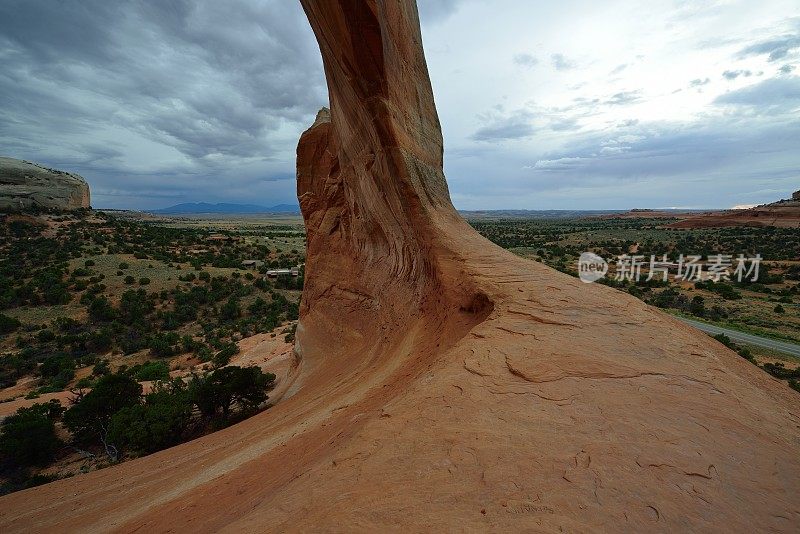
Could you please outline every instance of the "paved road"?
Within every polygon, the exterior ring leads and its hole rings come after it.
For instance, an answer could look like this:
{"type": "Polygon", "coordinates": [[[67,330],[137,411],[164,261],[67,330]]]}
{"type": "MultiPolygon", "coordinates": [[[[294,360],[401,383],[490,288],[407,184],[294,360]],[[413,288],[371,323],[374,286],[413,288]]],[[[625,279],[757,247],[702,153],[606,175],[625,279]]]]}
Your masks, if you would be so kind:
{"type": "Polygon", "coordinates": [[[676,317],[686,323],[703,331],[714,335],[722,333],[729,337],[732,341],[744,343],[777,351],[800,357],[800,344],[790,342],[774,340],[770,338],[762,337],[712,325],[698,321],[681,317],[676,317]]]}

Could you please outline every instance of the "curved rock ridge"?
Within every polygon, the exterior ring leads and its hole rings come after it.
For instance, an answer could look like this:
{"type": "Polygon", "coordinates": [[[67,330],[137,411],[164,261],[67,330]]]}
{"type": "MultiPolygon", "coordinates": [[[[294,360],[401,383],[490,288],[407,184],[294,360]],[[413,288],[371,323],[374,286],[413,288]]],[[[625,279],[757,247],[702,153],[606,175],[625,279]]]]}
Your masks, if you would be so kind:
{"type": "Polygon", "coordinates": [[[297,377],[278,405],[238,425],[166,451],[110,468],[0,498],[1,531],[320,531],[793,531],[800,520],[800,397],[712,339],[629,296],[601,285],[589,285],[496,247],[475,233],[453,210],[442,171],[442,141],[423,53],[416,8],[411,0],[301,0],[320,44],[330,95],[331,112],[323,110],[298,144],[298,193],[308,232],[306,282],[297,337],[297,377]]]}
{"type": "Polygon", "coordinates": [[[90,207],[90,194],[89,187],[85,180],[79,175],[47,168],[31,162],[0,156],[0,211],[18,211],[37,207],[46,209],[71,210],[90,207]]]}

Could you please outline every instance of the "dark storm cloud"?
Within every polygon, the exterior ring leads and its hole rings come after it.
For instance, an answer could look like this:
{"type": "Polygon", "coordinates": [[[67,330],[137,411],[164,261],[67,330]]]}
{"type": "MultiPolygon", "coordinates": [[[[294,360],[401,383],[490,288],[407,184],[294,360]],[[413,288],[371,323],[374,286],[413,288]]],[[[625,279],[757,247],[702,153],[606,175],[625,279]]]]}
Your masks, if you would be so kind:
{"type": "MultiPolygon", "coordinates": [[[[126,0],[1,0],[0,5],[0,153],[78,172],[89,179],[96,205],[112,207],[158,207],[183,201],[288,202],[294,199],[294,150],[300,133],[311,123],[318,108],[328,101],[318,48],[297,0],[126,0]]],[[[638,81],[633,58],[607,57],[600,78],[582,78],[574,57],[527,53],[538,50],[564,50],[557,42],[528,42],[503,50],[505,26],[494,28],[480,44],[500,69],[532,67],[540,63],[566,73],[567,86],[547,89],[559,98],[503,82],[487,88],[479,104],[474,97],[484,73],[477,57],[462,57],[468,52],[445,46],[466,30],[451,23],[460,13],[467,20],[483,12],[488,27],[494,4],[467,0],[417,0],[426,38],[447,52],[428,56],[434,74],[460,62],[477,67],[471,75],[444,77],[434,87],[448,132],[446,158],[454,198],[474,197],[477,207],[519,206],[523,195],[586,184],[584,207],[597,207],[596,198],[620,180],[659,178],[681,194],[679,184],[693,184],[692,163],[701,175],[715,173],[739,184],[757,173],[765,180],[797,169],[796,79],[791,71],[798,53],[796,26],[787,25],[751,40],[726,41],[734,58],[758,56],[776,61],[770,70],[783,84],[770,80],[726,93],[693,117],[676,120],[683,128],[648,122],[636,106],[673,87],[654,88],[638,81]],[[471,121],[473,110],[504,101],[510,110],[497,107],[471,121]],[[606,76],[620,76],[619,84],[602,83],[606,76]],[[534,102],[558,102],[557,107],[545,107],[534,102]],[[510,191],[506,198],[495,195],[500,190],[510,191]],[[468,104],[453,95],[466,94],[468,104]]],[[[539,3],[507,2],[507,7],[532,23],[531,34],[540,34],[534,14],[539,3]]],[[[723,87],[702,77],[688,82],[691,92],[719,90],[723,87]]],[[[676,80],[690,80],[702,73],[723,71],[724,66],[676,74],[676,80]]],[[[719,197],[713,191],[702,202],[712,206],[719,197]]],[[[582,54],[581,67],[596,60],[582,54]]],[[[559,205],[574,205],[572,193],[559,205]]]]}
{"type": "Polygon", "coordinates": [[[632,104],[638,102],[642,100],[641,91],[638,90],[634,91],[626,91],[617,93],[613,95],[605,101],[605,104],[612,105],[627,105],[632,104]]]}
{"type": "Polygon", "coordinates": [[[475,141],[490,142],[495,142],[525,138],[530,136],[535,132],[531,122],[533,118],[533,113],[524,109],[517,110],[513,112],[506,113],[501,105],[497,105],[492,112],[481,115],[478,118],[485,124],[472,134],[471,139],[475,141]]]}
{"type": "Polygon", "coordinates": [[[576,68],[576,63],[569,59],[564,55],[560,53],[556,53],[551,55],[551,63],[553,67],[557,70],[561,71],[568,70],[576,68]]]}
{"type": "MultiPolygon", "coordinates": [[[[0,153],[69,167],[85,174],[100,193],[126,187],[132,195],[147,186],[137,177],[144,168],[193,189],[197,177],[235,167],[243,162],[266,161],[289,154],[296,137],[311,121],[315,110],[327,101],[319,54],[301,9],[295,2],[203,1],[139,2],[8,0],[0,4],[0,153]],[[123,184],[111,182],[111,175],[124,175],[123,184]]],[[[245,171],[251,175],[228,178],[246,182],[257,176],[264,180],[284,178],[266,165],[252,165],[245,171]]]]}
{"type": "Polygon", "coordinates": [[[518,65],[523,67],[530,68],[538,64],[540,60],[533,55],[529,53],[521,53],[515,55],[513,59],[514,63],[518,65]]]}
{"type": "Polygon", "coordinates": [[[780,77],[768,79],[753,85],[729,92],[719,96],[715,100],[715,104],[745,106],[755,113],[788,113],[800,106],[800,77],[780,77]]]}
{"type": "Polygon", "coordinates": [[[730,71],[732,70],[727,70],[722,73],[722,75],[724,78],[730,81],[734,80],[740,76],[745,77],[750,77],[753,73],[749,70],[738,70],[730,71]]]}
{"type": "Polygon", "coordinates": [[[549,126],[552,130],[557,131],[572,131],[580,129],[577,118],[572,117],[565,117],[561,118],[555,118],[550,122],[549,126]]]}
{"type": "MultiPolygon", "coordinates": [[[[583,205],[607,207],[712,206],[727,207],[735,204],[772,201],[792,191],[790,184],[796,179],[799,161],[796,141],[800,136],[800,125],[793,113],[800,105],[800,78],[784,76],[727,93],[713,102],[701,121],[685,122],[628,120],[620,122],[612,129],[576,129],[561,148],[536,153],[528,159],[516,150],[499,143],[489,145],[496,153],[486,153],[465,163],[453,162],[450,173],[461,176],[475,169],[486,175],[504,174],[503,182],[471,180],[468,194],[459,186],[451,188],[455,197],[465,203],[479,204],[481,198],[504,198],[504,204],[520,207],[547,208],[549,202],[579,202],[583,205]],[[661,204],[652,204],[656,197],[661,204]]],[[[581,101],[580,106],[602,105],[607,99],[581,101]]],[[[537,129],[531,142],[534,146],[542,142],[542,130],[537,129]]],[[[537,112],[534,123],[542,119],[537,112]]]]}
{"type": "Polygon", "coordinates": [[[565,112],[576,113],[584,117],[594,115],[600,111],[605,106],[617,106],[622,107],[638,103],[643,100],[642,90],[621,91],[608,96],[591,98],[581,97],[573,98],[571,104],[561,108],[548,111],[553,112],[565,112]]]}
{"type": "MultiPolygon", "coordinates": [[[[245,2],[225,3],[210,2],[130,3],[120,11],[120,3],[84,1],[40,2],[27,0],[23,2],[4,2],[0,10],[0,29],[5,37],[3,45],[4,68],[16,82],[26,85],[29,100],[16,110],[27,118],[39,116],[46,105],[49,117],[59,120],[58,106],[63,106],[63,114],[72,117],[81,104],[53,91],[53,85],[62,86],[65,91],[82,91],[108,105],[142,133],[155,139],[174,138],[177,148],[193,159],[210,154],[255,155],[253,139],[279,126],[281,120],[297,121],[305,118],[312,103],[324,99],[316,51],[296,35],[305,23],[296,11],[275,2],[258,8],[245,2]]],[[[83,118],[104,118],[108,110],[82,106],[83,118]]],[[[17,91],[3,83],[3,98],[17,91]]]]}
{"type": "Polygon", "coordinates": [[[796,156],[791,155],[800,134],[800,123],[776,125],[767,121],[742,123],[739,117],[727,117],[702,126],[677,126],[664,123],[640,124],[617,136],[594,132],[584,135],[568,149],[543,155],[537,160],[523,166],[523,176],[518,185],[521,189],[536,184],[536,190],[544,192],[579,188],[590,196],[593,190],[597,198],[603,198],[609,188],[635,184],[651,183],[653,187],[664,187],[665,195],[684,196],[686,191],[715,186],[743,192],[766,189],[775,184],[785,184],[788,178],[795,175],[796,156]],[[670,185],[678,183],[684,188],[683,193],[670,185]],[[741,135],[731,136],[730,131],[740,131],[741,135]]]}
{"type": "Polygon", "coordinates": [[[796,139],[800,138],[800,122],[791,119],[791,110],[800,106],[800,77],[784,77],[771,79],[724,94],[714,101],[715,106],[729,106],[728,112],[720,116],[710,116],[702,123],[693,124],[645,123],[630,120],[623,123],[616,134],[595,131],[576,136],[568,149],[544,155],[528,168],[538,172],[570,173],[579,171],[601,176],[674,176],[695,171],[699,173],[719,168],[721,161],[728,167],[734,167],[741,163],[741,169],[767,169],[774,166],[782,167],[783,158],[796,159],[796,139]],[[786,113],[787,121],[775,120],[775,114],[786,113]],[[731,135],[732,131],[738,132],[736,136],[731,135]]]}
{"type": "MultiPolygon", "coordinates": [[[[277,192],[276,202],[293,201],[294,148],[301,132],[310,124],[318,108],[328,102],[319,50],[297,0],[190,0],[113,2],[106,0],[3,0],[0,11],[0,153],[78,172],[88,178],[98,205],[110,205],[121,199],[181,197],[187,200],[229,199],[239,201],[277,192]]],[[[422,23],[439,23],[453,14],[464,0],[420,0],[419,6],[422,23]]]]}
{"type": "Polygon", "coordinates": [[[529,124],[512,118],[503,121],[499,121],[491,125],[480,128],[472,135],[472,139],[478,141],[497,141],[523,138],[528,137],[534,133],[534,128],[529,124]]]}
{"type": "Polygon", "coordinates": [[[739,53],[739,57],[768,54],[768,61],[776,61],[785,57],[792,51],[800,47],[800,35],[796,34],[791,34],[755,43],[743,48],[739,53]]]}

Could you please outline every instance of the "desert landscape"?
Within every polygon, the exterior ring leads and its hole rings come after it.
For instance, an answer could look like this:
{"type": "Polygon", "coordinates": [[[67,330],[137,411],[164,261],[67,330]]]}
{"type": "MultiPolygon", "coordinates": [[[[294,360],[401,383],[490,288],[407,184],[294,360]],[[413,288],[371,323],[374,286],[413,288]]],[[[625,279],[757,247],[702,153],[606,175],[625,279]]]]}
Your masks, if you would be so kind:
{"type": "MultiPolygon", "coordinates": [[[[161,402],[180,402],[183,438],[143,451],[134,438],[114,461],[88,462],[75,451],[40,482],[0,497],[0,530],[7,532],[274,532],[478,531],[794,532],[800,522],[800,357],[711,336],[684,322],[687,318],[797,345],[799,268],[796,199],[728,216],[641,210],[617,215],[558,218],[463,217],[454,207],[445,174],[442,132],[422,42],[418,9],[414,0],[300,0],[321,51],[329,99],[299,140],[296,152],[296,184],[303,225],[289,214],[260,217],[183,216],[90,210],[84,205],[5,216],[1,247],[7,255],[5,292],[14,295],[4,310],[2,417],[44,402],[76,403],[59,418],[78,437],[77,408],[116,379],[136,390],[128,407],[133,415],[161,402]],[[709,254],[764,254],[760,280],[693,283],[669,275],[661,284],[609,278],[585,284],[577,268],[581,251],[610,256],[678,253],[689,245],[709,254]],[[213,390],[246,382],[248,389],[229,393],[238,399],[204,410],[213,390]],[[93,346],[102,327],[110,333],[102,356],[93,346]],[[54,345],[72,348],[48,365],[54,345]],[[32,365],[10,358],[29,347],[32,365]],[[69,327],[86,349],[78,358],[69,327]],[[10,272],[33,271],[12,283],[10,272]]],[[[105,459],[112,434],[103,427],[90,452],[105,459]]]]}

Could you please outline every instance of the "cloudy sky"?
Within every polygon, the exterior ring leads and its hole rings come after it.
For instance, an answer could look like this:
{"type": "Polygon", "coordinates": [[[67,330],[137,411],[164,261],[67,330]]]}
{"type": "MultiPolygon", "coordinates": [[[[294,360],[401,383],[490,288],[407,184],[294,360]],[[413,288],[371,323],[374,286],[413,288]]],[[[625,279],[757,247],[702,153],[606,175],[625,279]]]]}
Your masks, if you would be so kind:
{"type": "MultiPolygon", "coordinates": [[[[637,207],[727,207],[772,201],[800,188],[800,5],[797,0],[619,1],[419,0],[426,52],[445,138],[445,166],[453,200],[459,209],[621,209],[637,207]]],[[[298,138],[327,99],[318,49],[298,3],[292,0],[133,0],[2,0],[0,6],[0,153],[80,173],[91,183],[94,207],[156,208],[189,201],[257,203],[267,205],[294,201],[294,149],[298,138]]]]}

